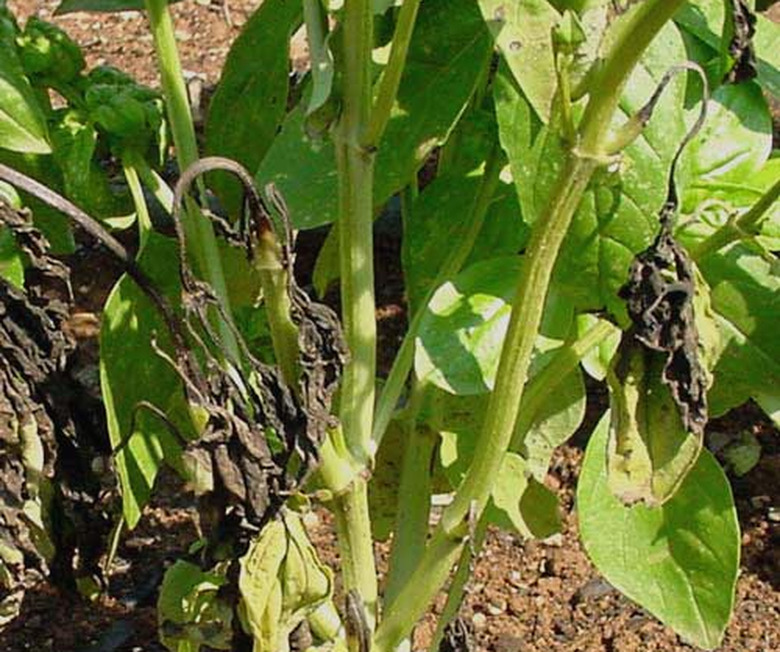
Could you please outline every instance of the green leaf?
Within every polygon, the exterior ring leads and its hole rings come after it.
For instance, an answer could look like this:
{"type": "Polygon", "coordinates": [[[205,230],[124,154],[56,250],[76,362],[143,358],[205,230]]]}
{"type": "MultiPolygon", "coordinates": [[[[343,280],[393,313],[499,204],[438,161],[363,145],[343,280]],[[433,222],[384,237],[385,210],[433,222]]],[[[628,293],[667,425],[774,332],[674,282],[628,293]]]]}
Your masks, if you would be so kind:
{"type": "MultiPolygon", "coordinates": [[[[593,378],[600,381],[605,379],[611,361],[619,344],[621,333],[620,329],[615,328],[611,335],[609,336],[598,345],[586,353],[581,362],[584,370],[593,378]]],[[[583,335],[599,320],[596,316],[588,314],[582,314],[577,316],[576,320],[577,336],[579,337],[583,335]]]]}
{"type": "Polygon", "coordinates": [[[750,398],[765,394],[768,387],[780,387],[780,340],[777,336],[777,325],[780,312],[780,276],[775,266],[748,244],[736,244],[707,257],[700,262],[701,270],[711,288],[711,301],[723,340],[723,350],[714,371],[714,382],[708,397],[711,415],[720,415],[750,398]]]}
{"type": "MultiPolygon", "coordinates": [[[[554,278],[555,287],[583,310],[606,308],[620,319],[624,319],[625,309],[616,292],[624,284],[633,256],[648,246],[658,232],[659,225],[657,215],[666,198],[668,173],[671,160],[685,132],[684,113],[685,78],[679,75],[667,87],[642,135],[624,151],[616,168],[595,175],[575,216],[559,255],[554,278]]],[[[635,113],[645,104],[653,90],[670,67],[687,59],[681,38],[674,25],[667,25],[655,38],[630,76],[620,100],[616,126],[635,113]]],[[[534,195],[534,215],[544,214],[560,162],[561,145],[554,133],[541,134],[549,141],[540,156],[534,195]]]]}
{"type": "MultiPolygon", "coordinates": [[[[12,233],[5,227],[0,227],[0,277],[4,278],[17,287],[22,287],[24,282],[24,269],[21,252],[18,248],[12,233]]],[[[5,201],[2,187],[0,187],[0,201],[5,201]]]]}
{"type": "Polygon", "coordinates": [[[552,30],[560,18],[558,13],[546,0],[520,0],[510,3],[499,0],[479,0],[480,9],[495,41],[515,78],[534,109],[543,122],[547,123],[550,118],[552,100],[557,86],[552,38],[552,30]]]}
{"type": "MultiPolygon", "coordinates": [[[[721,51],[721,35],[724,19],[724,0],[694,0],[682,7],[675,17],[676,22],[716,51],[721,51]]],[[[780,52],[777,47],[780,36],[780,26],[761,14],[757,14],[756,32],[753,41],[758,61],[758,83],[776,97],[780,97],[780,52]]]]}
{"type": "MultiPolygon", "coordinates": [[[[766,101],[759,86],[752,82],[744,82],[738,85],[720,86],[712,95],[705,123],[699,133],[687,146],[681,158],[678,177],[682,196],[681,211],[692,215],[705,200],[717,200],[731,205],[735,208],[751,205],[760,195],[751,196],[750,189],[756,185],[757,177],[772,151],[772,118],[766,101]]],[[[767,180],[767,186],[774,182],[776,178],[767,180]]]]}
{"type": "MultiPolygon", "coordinates": [[[[68,219],[49,205],[26,193],[19,192],[23,205],[31,210],[36,228],[40,229],[51,245],[51,252],[60,255],[67,255],[75,252],[75,243],[68,219]]],[[[62,173],[51,155],[26,154],[0,150],[0,161],[16,170],[34,178],[51,189],[62,194],[64,185],[62,173]]]]}
{"type": "MultiPolygon", "coordinates": [[[[375,167],[374,204],[380,207],[395,193],[409,183],[433,149],[445,141],[472,95],[491,54],[490,40],[477,8],[469,2],[453,6],[427,1],[420,8],[395,106],[377,153],[375,167]]],[[[277,137],[258,169],[256,179],[261,185],[273,181],[284,195],[288,203],[293,224],[297,228],[309,228],[333,222],[338,215],[338,181],[333,144],[330,139],[314,140],[308,136],[304,127],[304,108],[300,106],[288,114],[277,137]]]]}
{"type": "MultiPolygon", "coordinates": [[[[473,209],[484,175],[455,176],[447,174],[436,178],[416,199],[404,229],[402,256],[406,292],[413,314],[423,307],[421,303],[450,253],[451,247],[444,244],[460,242],[469,230],[473,209]]],[[[500,183],[487,210],[484,223],[472,246],[472,251],[464,266],[486,259],[514,254],[521,250],[527,239],[529,230],[522,220],[514,188],[508,184],[500,183]]]]}
{"type": "MultiPolygon", "coordinates": [[[[144,0],[64,0],[58,6],[54,13],[55,16],[78,12],[89,12],[108,13],[128,11],[145,11],[145,4],[144,0]]],[[[173,4],[181,0],[168,0],[168,4],[173,4]]]]}
{"type": "Polygon", "coordinates": [[[694,645],[712,650],[719,645],[732,610],[739,562],[740,540],[738,521],[729,484],[722,470],[709,452],[705,450],[675,495],[661,507],[649,508],[642,505],[627,508],[613,496],[607,484],[606,455],[609,415],[604,416],[594,432],[588,445],[577,491],[578,514],[581,537],[589,557],[608,581],[694,645]]]}
{"type": "MultiPolygon", "coordinates": [[[[154,336],[162,349],[170,351],[170,339],[164,323],[149,300],[126,274],[115,285],[105,305],[100,336],[100,363],[101,383],[111,444],[114,449],[129,438],[127,445],[115,456],[122,492],[124,517],[129,527],[135,527],[148,500],[158,471],[164,460],[176,467],[179,463],[179,446],[163,423],[147,411],[142,410],[137,413],[134,432],[130,432],[133,412],[140,401],[149,401],[164,411],[186,438],[193,435],[193,428],[179,377],[169,364],[153,351],[151,341],[154,336]]],[[[151,231],[140,261],[142,268],[174,305],[178,302],[179,284],[177,244],[151,231]]]]}
{"type": "MultiPolygon", "coordinates": [[[[514,256],[489,259],[474,264],[440,287],[425,310],[416,342],[415,369],[419,378],[454,394],[474,394],[488,392],[493,387],[503,340],[505,336],[521,263],[521,258],[514,256]]],[[[541,333],[536,345],[538,352],[557,347],[567,335],[573,322],[571,306],[552,293],[548,297],[541,333]]]]}
{"type": "MultiPolygon", "coordinates": [[[[250,170],[256,170],[269,148],[285,115],[289,82],[289,40],[294,30],[300,25],[302,18],[301,0],[265,0],[245,25],[229,51],[219,84],[211,101],[205,128],[207,153],[234,159],[250,170]]],[[[223,175],[214,174],[214,187],[225,207],[233,214],[240,209],[242,191],[236,181],[223,175]]]]}
{"type": "Polygon", "coordinates": [[[15,43],[16,27],[9,17],[0,11],[0,148],[8,149],[17,152],[40,154],[50,153],[51,148],[48,142],[45,115],[31,86],[23,70],[15,43]]]}
{"type": "Polygon", "coordinates": [[[371,528],[374,539],[378,541],[386,541],[392,533],[395,523],[398,501],[398,489],[407,437],[404,432],[404,425],[396,420],[392,420],[389,424],[376,455],[372,477],[368,487],[368,496],[371,519],[371,528]]]}
{"type": "Polygon", "coordinates": [[[491,501],[487,509],[487,517],[491,522],[508,531],[513,531],[526,538],[535,538],[544,539],[560,531],[561,525],[558,500],[555,494],[529,473],[526,462],[519,454],[507,453],[504,457],[491,493],[491,501]]]}
{"type": "Polygon", "coordinates": [[[220,589],[228,583],[227,577],[217,571],[206,572],[194,564],[178,559],[173,566],[166,571],[160,591],[157,606],[161,642],[172,652],[198,652],[203,645],[211,649],[232,650],[232,625],[233,611],[231,605],[219,595],[220,589]]]}

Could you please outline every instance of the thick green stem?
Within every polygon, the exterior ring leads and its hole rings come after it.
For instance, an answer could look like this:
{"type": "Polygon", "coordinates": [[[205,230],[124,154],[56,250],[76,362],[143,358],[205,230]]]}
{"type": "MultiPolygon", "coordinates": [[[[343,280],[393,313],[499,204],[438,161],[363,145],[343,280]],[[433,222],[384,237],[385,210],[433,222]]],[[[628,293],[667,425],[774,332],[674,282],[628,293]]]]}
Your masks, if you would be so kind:
{"type": "Polygon", "coordinates": [[[372,148],[378,146],[380,140],[389,121],[400,83],[420,3],[420,0],[405,0],[400,9],[392,42],[388,63],[383,73],[371,115],[371,121],[362,143],[365,147],[372,148]]]}
{"type": "MultiPolygon", "coordinates": [[[[369,468],[373,454],[370,446],[373,413],[376,360],[376,331],[373,258],[373,175],[374,153],[361,145],[370,119],[372,82],[371,71],[371,55],[373,43],[373,9],[371,0],[347,0],[344,7],[342,29],[343,46],[342,89],[342,112],[333,132],[339,176],[339,253],[341,280],[342,315],[346,340],[351,356],[343,375],[339,414],[349,458],[362,467],[369,468]]],[[[345,592],[357,591],[365,606],[369,628],[374,628],[378,592],[365,477],[358,476],[334,501],[334,515],[336,520],[345,592]]]]}
{"type": "Polygon", "coordinates": [[[701,260],[708,255],[738,240],[755,236],[761,220],[765,214],[780,198],[780,179],[747,211],[735,219],[729,221],[704,240],[696,245],[689,248],[689,253],[694,260],[701,260]]]}
{"type": "MultiPolygon", "coordinates": [[[[144,0],[158,60],[162,88],[180,170],[185,170],[198,159],[197,143],[171,18],[166,0],[144,0]]],[[[202,216],[193,200],[188,200],[184,227],[187,239],[188,250],[192,253],[196,267],[213,288],[225,307],[229,311],[228,294],[216,239],[210,222],[202,216]]],[[[228,326],[219,319],[218,324],[220,335],[229,355],[235,360],[240,359],[238,346],[233,333],[228,326]]]]}
{"type": "Polygon", "coordinates": [[[335,498],[334,512],[345,592],[356,589],[362,598],[369,626],[373,630],[375,625],[377,609],[377,586],[371,529],[368,511],[367,482],[361,477],[354,480],[349,491],[335,498]]]}
{"type": "Polygon", "coordinates": [[[500,148],[496,147],[488,157],[480,188],[471,207],[465,230],[455,241],[455,246],[450,252],[414,315],[405,334],[378,400],[374,417],[373,437],[375,448],[379,446],[402,392],[413,363],[415,341],[425,309],[436,290],[447,280],[459,272],[469,255],[482,227],[495,191],[498,186],[502,157],[500,148]]]}
{"type": "Polygon", "coordinates": [[[487,503],[493,483],[513,435],[534,343],[540,326],[550,280],[561,244],[591,177],[603,157],[602,144],[611,122],[623,85],[647,45],[680,6],[684,0],[646,0],[626,20],[591,91],[591,97],[581,125],[581,139],[578,147],[567,154],[553,192],[548,214],[535,223],[524,259],[506,338],[504,342],[494,390],[491,395],[474,460],[451,505],[446,509],[429,545],[414,574],[413,579],[401,592],[375,634],[375,652],[389,651],[403,638],[430,603],[448,576],[451,564],[463,543],[463,531],[469,521],[480,516],[487,503]],[[450,562],[445,568],[444,557],[450,562]]]}

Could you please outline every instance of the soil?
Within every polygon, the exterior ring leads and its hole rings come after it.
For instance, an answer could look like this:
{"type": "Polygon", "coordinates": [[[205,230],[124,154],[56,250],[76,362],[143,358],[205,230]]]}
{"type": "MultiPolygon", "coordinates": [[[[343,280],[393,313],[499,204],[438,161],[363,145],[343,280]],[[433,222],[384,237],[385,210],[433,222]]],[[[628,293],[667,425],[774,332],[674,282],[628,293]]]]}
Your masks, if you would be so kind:
{"type": "MultiPolygon", "coordinates": [[[[470,582],[461,615],[474,634],[477,649],[498,652],[540,651],[581,652],[677,651],[694,649],[609,585],[593,568],[579,543],[574,492],[586,437],[579,436],[556,452],[546,484],[559,494],[565,515],[563,532],[543,541],[528,541],[491,529],[470,582]]],[[[150,652],[164,649],[157,640],[155,601],[163,571],[197,537],[192,499],[181,491],[181,484],[172,474],[163,473],[153,502],[136,530],[125,534],[119,548],[107,594],[90,603],[41,585],[26,594],[22,615],[0,635],[0,651],[150,652]]],[[[735,652],[780,650],[780,437],[758,408],[750,404],[710,424],[708,432],[735,435],[748,429],[763,447],[759,464],[741,478],[731,476],[742,532],[742,559],[735,610],[721,650],[735,652]]],[[[186,75],[214,84],[230,44],[258,3],[241,0],[198,0],[171,6],[186,75]]],[[[152,45],[144,17],[135,11],[116,14],[72,14],[55,20],[85,48],[89,66],[107,62],[130,72],[141,82],[157,84],[152,45]]],[[[384,231],[377,240],[378,302],[377,318],[380,329],[380,369],[387,369],[405,327],[398,240],[384,231]]],[[[85,248],[71,260],[80,305],[74,320],[85,362],[95,359],[100,304],[120,271],[106,259],[85,248]]],[[[307,526],[325,562],[340,567],[332,524],[327,512],[319,509],[306,516],[307,526]]],[[[32,14],[51,20],[56,1],[8,0],[21,20],[32,14]]],[[[445,596],[440,595],[432,611],[415,631],[414,649],[427,649],[445,596]]],[[[589,393],[588,423],[593,424],[604,409],[604,388],[592,384],[589,393]]],[[[306,278],[321,239],[317,234],[304,243],[300,271],[306,278]]],[[[292,52],[295,67],[302,70],[307,66],[305,42],[298,36],[292,52]]],[[[386,567],[387,545],[376,548],[380,569],[386,567]]]]}

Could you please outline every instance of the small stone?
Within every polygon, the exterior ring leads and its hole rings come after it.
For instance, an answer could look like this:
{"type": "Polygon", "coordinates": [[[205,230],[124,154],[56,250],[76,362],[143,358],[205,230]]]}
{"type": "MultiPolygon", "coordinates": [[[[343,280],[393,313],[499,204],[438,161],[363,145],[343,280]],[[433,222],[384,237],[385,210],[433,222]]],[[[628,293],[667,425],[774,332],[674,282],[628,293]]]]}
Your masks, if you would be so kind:
{"type": "Polygon", "coordinates": [[[186,42],[192,39],[192,34],[185,30],[179,29],[175,31],[175,38],[179,41],[186,42]]]}
{"type": "Polygon", "coordinates": [[[506,601],[500,598],[490,601],[487,607],[488,613],[492,616],[497,616],[502,614],[506,611],[507,605],[506,601]]]}
{"type": "Polygon", "coordinates": [[[480,612],[476,612],[472,617],[472,623],[475,629],[478,630],[484,629],[487,623],[487,618],[485,614],[480,612]]]}
{"type": "Polygon", "coordinates": [[[768,510],[768,520],[775,522],[780,522],[780,508],[773,507],[768,510]]]}
{"type": "Polygon", "coordinates": [[[560,547],[563,545],[564,541],[563,535],[561,533],[557,533],[543,540],[543,543],[548,546],[555,547],[560,547]]]}
{"type": "Polygon", "coordinates": [[[770,504],[771,502],[771,497],[767,495],[758,495],[750,498],[750,502],[753,508],[757,509],[761,509],[770,504]]]}
{"type": "Polygon", "coordinates": [[[303,515],[302,519],[304,526],[308,529],[313,529],[319,526],[320,522],[319,516],[316,512],[312,511],[308,511],[303,515]]]}
{"type": "Polygon", "coordinates": [[[509,572],[508,581],[512,586],[517,587],[522,587],[522,576],[520,572],[515,570],[509,572]]]}

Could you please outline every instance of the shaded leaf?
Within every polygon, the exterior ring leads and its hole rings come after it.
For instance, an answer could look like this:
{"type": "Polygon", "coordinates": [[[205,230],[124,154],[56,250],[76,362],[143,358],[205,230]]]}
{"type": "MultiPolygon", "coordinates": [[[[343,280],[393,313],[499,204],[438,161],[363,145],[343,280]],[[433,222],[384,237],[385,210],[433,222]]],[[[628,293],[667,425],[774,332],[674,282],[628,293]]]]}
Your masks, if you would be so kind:
{"type": "MultiPolygon", "coordinates": [[[[129,437],[127,444],[115,457],[122,491],[124,517],[129,527],[134,527],[140,518],[141,510],[148,501],[158,470],[164,459],[176,467],[180,453],[179,447],[163,423],[143,409],[137,413],[134,432],[130,432],[134,409],[140,401],[149,401],[164,411],[185,435],[193,433],[187,404],[176,372],[152,350],[151,341],[154,336],[162,348],[170,350],[169,338],[163,321],[147,298],[129,277],[123,276],[114,287],[105,303],[100,336],[100,364],[101,384],[111,445],[115,449],[129,437]]],[[[178,299],[179,292],[178,255],[176,244],[152,231],[139,261],[142,267],[165,295],[178,299]]]]}
{"type": "MultiPolygon", "coordinates": [[[[144,0],[64,0],[56,8],[54,15],[63,15],[76,12],[87,12],[108,13],[128,11],[145,11],[145,4],[144,0]]],[[[168,0],[168,4],[173,4],[181,0],[168,0]]]]}
{"type": "Polygon", "coordinates": [[[719,645],[732,610],[739,560],[739,527],[729,484],[720,467],[708,451],[703,450],[698,461],[674,496],[664,506],[651,508],[641,505],[626,507],[614,497],[607,486],[606,453],[609,418],[607,414],[599,423],[589,442],[577,491],[577,502],[581,537],[588,555],[609,582],[654,615],[688,641],[706,649],[713,649],[719,645]]]}
{"type": "MultiPolygon", "coordinates": [[[[233,44],[228,54],[219,83],[210,104],[205,128],[207,153],[236,160],[250,170],[256,170],[269,148],[285,115],[289,82],[289,39],[302,20],[301,0],[266,0],[252,15],[233,44]]],[[[215,174],[213,185],[225,207],[233,214],[240,208],[241,190],[235,180],[215,174]]]]}

